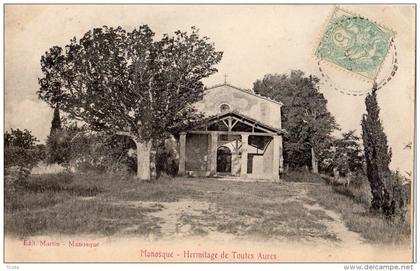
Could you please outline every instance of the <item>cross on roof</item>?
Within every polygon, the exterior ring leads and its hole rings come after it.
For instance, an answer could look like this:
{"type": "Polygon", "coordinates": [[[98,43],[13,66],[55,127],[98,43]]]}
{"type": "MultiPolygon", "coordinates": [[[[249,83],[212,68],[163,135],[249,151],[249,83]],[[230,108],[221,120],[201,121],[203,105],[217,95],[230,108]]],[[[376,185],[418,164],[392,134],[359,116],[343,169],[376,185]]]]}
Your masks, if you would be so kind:
{"type": "Polygon", "coordinates": [[[228,75],[226,74],[224,74],[224,84],[227,84],[227,79],[228,75]]]}

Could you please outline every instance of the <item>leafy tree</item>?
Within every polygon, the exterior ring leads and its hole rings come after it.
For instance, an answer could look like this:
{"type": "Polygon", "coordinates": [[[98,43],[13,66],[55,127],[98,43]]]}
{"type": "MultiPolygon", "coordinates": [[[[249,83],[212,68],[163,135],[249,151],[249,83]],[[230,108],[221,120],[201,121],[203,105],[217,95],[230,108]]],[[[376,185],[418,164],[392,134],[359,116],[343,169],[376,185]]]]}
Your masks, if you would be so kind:
{"type": "Polygon", "coordinates": [[[331,135],[332,131],[338,128],[334,118],[327,109],[327,101],[319,90],[319,79],[313,76],[305,77],[303,71],[295,70],[289,74],[271,74],[265,75],[263,79],[254,82],[254,91],[257,93],[283,103],[282,112],[282,124],[287,133],[284,138],[284,158],[286,163],[293,167],[306,166],[311,164],[313,172],[318,172],[318,161],[323,158],[323,153],[328,150],[332,142],[331,135]]]}
{"type": "Polygon", "coordinates": [[[5,147],[17,147],[26,149],[30,149],[34,147],[37,141],[38,143],[38,139],[31,134],[31,132],[26,129],[22,130],[18,129],[20,128],[14,129],[12,128],[10,132],[6,131],[4,135],[5,145],[5,147]]]}
{"type": "Polygon", "coordinates": [[[36,163],[44,158],[44,152],[43,145],[35,145],[38,141],[37,138],[32,135],[31,132],[25,129],[23,131],[19,129],[11,129],[11,132],[7,131],[4,133],[5,159],[5,167],[18,166],[28,168],[30,168],[37,164],[36,163]]]}
{"type": "Polygon", "coordinates": [[[373,198],[372,199],[371,208],[377,211],[381,210],[386,215],[390,217],[394,212],[396,202],[393,199],[393,183],[391,173],[389,166],[392,155],[391,150],[388,146],[387,137],[385,133],[379,116],[380,110],[377,100],[376,92],[377,88],[376,83],[372,89],[372,93],[368,94],[365,100],[366,109],[367,113],[363,115],[361,124],[362,126],[362,134],[367,170],[367,175],[371,188],[373,198]]]}
{"type": "Polygon", "coordinates": [[[173,36],[165,35],[159,40],[154,40],[154,32],[145,24],[128,33],[120,27],[114,28],[106,26],[89,31],[78,41],[74,37],[63,51],[60,47],[52,47],[41,59],[41,65],[44,77],[39,80],[40,86],[38,96],[51,105],[60,100],[60,109],[69,114],[70,118],[85,122],[94,130],[124,134],[135,140],[138,156],[138,176],[143,180],[150,180],[150,152],[153,141],[165,138],[170,134],[174,134],[202,117],[191,105],[202,98],[204,87],[201,80],[216,72],[215,66],[221,59],[223,53],[217,51],[207,37],[200,37],[197,29],[193,27],[191,33],[176,31],[173,36]]]}
{"type": "Polygon", "coordinates": [[[355,135],[355,130],[350,130],[350,131],[343,133],[340,138],[333,139],[332,143],[332,147],[330,148],[328,153],[326,153],[324,157],[329,157],[326,159],[324,159],[324,167],[327,171],[331,172],[333,169],[337,169],[339,172],[347,174],[351,172],[363,173],[363,164],[364,158],[362,148],[360,142],[359,144],[360,138],[355,135]]]}

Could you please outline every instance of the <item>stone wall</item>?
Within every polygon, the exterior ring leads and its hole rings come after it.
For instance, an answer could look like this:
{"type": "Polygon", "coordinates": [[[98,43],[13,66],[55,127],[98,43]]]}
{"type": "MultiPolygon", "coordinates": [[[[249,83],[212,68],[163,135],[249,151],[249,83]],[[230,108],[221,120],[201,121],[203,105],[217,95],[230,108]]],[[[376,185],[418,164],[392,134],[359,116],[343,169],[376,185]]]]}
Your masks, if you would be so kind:
{"type": "Polygon", "coordinates": [[[250,92],[248,94],[246,91],[237,89],[228,85],[223,85],[218,87],[212,88],[206,91],[203,100],[195,104],[196,108],[208,116],[220,114],[220,106],[223,104],[228,104],[231,111],[236,111],[239,113],[264,123],[275,128],[281,128],[280,105],[276,103],[255,95],[250,92]]]}
{"type": "Polygon", "coordinates": [[[252,177],[260,178],[263,177],[268,177],[268,178],[272,175],[273,167],[273,141],[271,141],[262,155],[253,155],[253,170],[251,174],[248,174],[252,177]]]}
{"type": "Polygon", "coordinates": [[[186,139],[186,156],[185,167],[186,171],[199,171],[206,172],[208,169],[207,164],[208,154],[209,136],[202,134],[187,134],[186,139]]]}

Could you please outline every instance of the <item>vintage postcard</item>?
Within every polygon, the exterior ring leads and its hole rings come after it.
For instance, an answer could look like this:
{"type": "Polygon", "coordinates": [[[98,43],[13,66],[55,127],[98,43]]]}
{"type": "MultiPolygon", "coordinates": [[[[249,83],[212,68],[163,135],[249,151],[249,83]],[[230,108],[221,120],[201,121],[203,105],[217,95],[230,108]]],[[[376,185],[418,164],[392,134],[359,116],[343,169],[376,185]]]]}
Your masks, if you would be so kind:
{"type": "Polygon", "coordinates": [[[289,4],[206,4],[107,5],[57,4],[42,5],[6,4],[4,8],[4,199],[4,263],[114,263],[118,262],[299,263],[404,263],[408,269],[414,261],[414,192],[415,110],[416,6],[384,4],[367,5],[289,4]]]}

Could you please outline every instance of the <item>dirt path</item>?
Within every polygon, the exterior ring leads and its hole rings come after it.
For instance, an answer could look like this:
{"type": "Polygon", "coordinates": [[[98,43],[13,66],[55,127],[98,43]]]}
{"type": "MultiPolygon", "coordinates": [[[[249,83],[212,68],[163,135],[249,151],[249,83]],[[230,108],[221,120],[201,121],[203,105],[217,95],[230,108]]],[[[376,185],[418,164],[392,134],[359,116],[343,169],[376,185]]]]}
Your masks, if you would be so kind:
{"type": "MultiPolygon", "coordinates": [[[[158,220],[160,230],[160,234],[149,236],[150,239],[154,239],[175,240],[181,238],[204,235],[209,239],[214,241],[236,239],[235,235],[217,231],[214,227],[210,226],[206,221],[200,222],[202,217],[204,221],[205,214],[216,212],[215,204],[211,204],[203,201],[181,200],[182,201],[170,202],[155,202],[133,201],[121,201],[112,203],[116,205],[124,205],[143,209],[148,209],[152,212],[147,216],[154,220],[158,220]],[[202,226],[204,227],[197,227],[197,222],[202,226]]],[[[130,234],[136,231],[137,227],[135,224],[126,228],[121,231],[122,234],[130,234]]]]}
{"type": "MultiPolygon", "coordinates": [[[[268,239],[276,242],[287,241],[299,242],[303,244],[314,244],[333,248],[348,247],[358,245],[367,245],[366,241],[357,233],[350,231],[346,226],[340,215],[336,212],[323,207],[307,194],[316,184],[300,183],[284,183],[281,188],[286,196],[273,199],[267,198],[262,201],[268,204],[276,203],[276,207],[265,210],[263,215],[256,217],[246,215],[239,215],[231,210],[222,207],[208,199],[197,200],[191,199],[182,199],[175,202],[117,201],[111,204],[130,206],[143,211],[147,210],[146,214],[149,219],[157,223],[159,233],[149,236],[150,239],[161,240],[173,240],[194,237],[202,237],[213,241],[224,240],[246,240],[253,238],[252,234],[254,229],[261,229],[269,218],[283,215],[280,210],[294,206],[298,206],[296,211],[304,215],[301,217],[296,215],[289,219],[297,219],[296,223],[288,220],[276,222],[269,229],[268,239]],[[222,226],[231,223],[238,223],[239,226],[233,226],[234,230],[228,229],[222,226]],[[307,226],[300,229],[300,225],[307,223],[308,216],[311,220],[307,226]],[[316,223],[312,229],[310,223],[316,223]]],[[[134,234],[139,227],[135,224],[120,231],[122,235],[134,234]]],[[[233,196],[238,191],[229,191],[233,196]]]]}
{"type": "MultiPolygon", "coordinates": [[[[328,231],[335,235],[339,241],[332,244],[342,247],[348,247],[356,245],[362,245],[366,244],[366,240],[365,240],[357,233],[349,230],[342,219],[340,215],[334,211],[328,210],[321,206],[317,203],[310,205],[306,203],[303,203],[303,206],[309,210],[320,211],[324,212],[331,219],[327,219],[321,220],[328,229],[328,231]]],[[[325,240],[312,240],[317,242],[322,242],[325,240]]]]}
{"type": "Polygon", "coordinates": [[[336,241],[327,240],[319,238],[312,238],[311,242],[319,243],[320,244],[331,245],[339,247],[351,247],[357,245],[367,245],[367,241],[358,233],[349,230],[342,218],[340,214],[334,211],[325,208],[317,203],[315,199],[308,196],[308,190],[311,185],[318,185],[314,184],[309,185],[304,183],[291,183],[292,186],[298,187],[298,194],[294,197],[289,198],[288,200],[296,201],[301,203],[308,211],[322,212],[329,218],[320,220],[327,228],[329,232],[337,237],[336,241]]]}
{"type": "MultiPolygon", "coordinates": [[[[230,221],[229,213],[224,213],[217,207],[216,203],[211,203],[207,201],[189,200],[186,199],[175,202],[155,202],[127,201],[118,203],[151,210],[148,216],[158,222],[160,230],[160,234],[149,237],[155,239],[173,240],[197,236],[201,236],[213,241],[222,240],[245,240],[250,236],[247,236],[247,229],[265,222],[251,217],[243,217],[245,224],[242,232],[231,233],[219,228],[220,222],[230,221]],[[213,216],[216,219],[208,219],[213,216]]],[[[305,229],[308,234],[302,233],[303,237],[300,242],[304,244],[312,244],[321,245],[329,247],[348,247],[358,245],[365,245],[367,242],[357,233],[350,231],[346,226],[339,214],[331,210],[326,209],[320,205],[312,198],[307,195],[307,191],[311,188],[306,184],[292,183],[286,185],[285,189],[288,189],[290,196],[277,200],[284,204],[294,204],[302,206],[304,212],[318,214],[319,219],[314,218],[315,222],[325,226],[326,232],[320,233],[320,229],[305,229]],[[328,238],[325,236],[331,236],[335,238],[328,238]]],[[[290,238],[287,233],[295,229],[288,229],[287,224],[278,226],[283,228],[284,236],[275,236],[276,241],[284,241],[290,238]]],[[[122,231],[123,234],[129,234],[137,228],[133,226],[122,231]]],[[[267,212],[275,214],[274,210],[268,210],[267,212]]]]}

